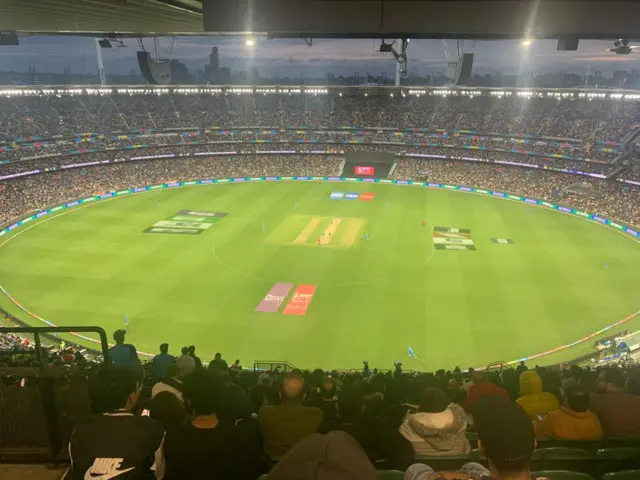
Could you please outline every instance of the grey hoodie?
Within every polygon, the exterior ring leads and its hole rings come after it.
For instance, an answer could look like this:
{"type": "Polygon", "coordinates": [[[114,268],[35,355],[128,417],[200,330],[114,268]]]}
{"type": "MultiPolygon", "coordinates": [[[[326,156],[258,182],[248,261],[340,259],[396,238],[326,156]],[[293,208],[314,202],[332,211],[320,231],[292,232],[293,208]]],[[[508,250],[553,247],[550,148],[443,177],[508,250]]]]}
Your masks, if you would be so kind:
{"type": "Polygon", "coordinates": [[[466,437],[466,423],[464,411],[461,407],[455,404],[450,404],[445,411],[437,413],[431,413],[421,412],[413,414],[408,414],[400,428],[400,433],[411,442],[414,449],[416,458],[420,458],[436,456],[447,456],[464,455],[470,453],[471,447],[466,437]]]}

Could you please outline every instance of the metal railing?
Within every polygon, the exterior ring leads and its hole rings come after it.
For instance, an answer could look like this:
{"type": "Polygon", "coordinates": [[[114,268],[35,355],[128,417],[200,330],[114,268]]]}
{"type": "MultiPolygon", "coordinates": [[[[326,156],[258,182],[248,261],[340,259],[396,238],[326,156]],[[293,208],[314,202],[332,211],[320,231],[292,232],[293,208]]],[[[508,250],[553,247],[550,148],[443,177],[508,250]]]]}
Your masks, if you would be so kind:
{"type": "Polygon", "coordinates": [[[283,372],[289,372],[293,371],[298,370],[295,366],[290,363],[286,361],[260,360],[256,360],[253,365],[254,371],[265,371],[279,369],[283,372]]]}
{"type": "MultiPolygon", "coordinates": [[[[43,340],[56,343],[62,341],[55,334],[73,332],[94,333],[99,336],[101,349],[95,352],[103,356],[105,365],[110,363],[107,336],[103,328],[86,326],[54,327],[4,327],[0,328],[0,334],[18,334],[33,337],[35,349],[18,345],[14,353],[19,356],[31,351],[37,360],[37,366],[31,367],[31,361],[24,365],[18,360],[17,365],[0,367],[0,375],[3,381],[0,385],[0,398],[4,398],[5,402],[0,402],[0,417],[3,421],[0,430],[0,461],[54,461],[55,463],[69,461],[65,453],[73,427],[77,420],[84,417],[90,413],[89,391],[85,376],[81,373],[76,375],[55,365],[49,367],[43,340]]],[[[76,347],[80,346],[65,342],[66,345],[76,347]]],[[[13,353],[14,349],[9,349],[7,353],[13,353]]]]}
{"type": "Polygon", "coordinates": [[[103,357],[104,365],[110,365],[109,352],[109,347],[105,330],[101,327],[81,326],[59,327],[33,327],[25,326],[23,327],[0,327],[0,334],[6,334],[13,333],[34,335],[35,351],[41,370],[44,370],[46,364],[45,359],[42,353],[42,345],[41,336],[45,336],[50,340],[60,341],[60,339],[48,334],[69,333],[97,333],[100,338],[101,353],[103,357]]]}

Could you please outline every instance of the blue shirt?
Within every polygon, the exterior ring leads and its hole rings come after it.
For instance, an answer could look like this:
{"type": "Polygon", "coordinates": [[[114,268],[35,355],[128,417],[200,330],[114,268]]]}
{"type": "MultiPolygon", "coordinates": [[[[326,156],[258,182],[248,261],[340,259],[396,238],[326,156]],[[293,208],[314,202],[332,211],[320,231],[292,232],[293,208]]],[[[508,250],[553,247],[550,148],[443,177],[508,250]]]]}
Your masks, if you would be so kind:
{"type": "Polygon", "coordinates": [[[165,353],[161,353],[152,358],[152,365],[157,379],[164,379],[165,375],[166,368],[171,364],[175,363],[175,359],[172,355],[165,353]]]}
{"type": "Polygon", "coordinates": [[[113,365],[134,370],[137,366],[137,360],[138,358],[136,350],[134,346],[130,344],[117,344],[109,350],[109,355],[113,365]]]}

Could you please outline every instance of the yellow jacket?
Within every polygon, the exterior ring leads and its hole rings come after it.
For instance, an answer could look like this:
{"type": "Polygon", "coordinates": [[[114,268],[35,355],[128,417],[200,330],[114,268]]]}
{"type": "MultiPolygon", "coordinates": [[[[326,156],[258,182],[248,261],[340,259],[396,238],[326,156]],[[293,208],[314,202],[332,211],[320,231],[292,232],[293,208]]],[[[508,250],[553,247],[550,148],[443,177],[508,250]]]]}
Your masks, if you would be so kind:
{"type": "Polygon", "coordinates": [[[589,410],[585,412],[576,412],[564,406],[562,409],[552,412],[546,417],[540,421],[534,423],[537,438],[546,437],[550,437],[569,440],[594,440],[602,438],[604,435],[601,424],[597,416],[589,410]]]}
{"type": "Polygon", "coordinates": [[[534,371],[524,371],[520,377],[520,397],[517,402],[534,421],[540,415],[545,415],[560,408],[558,400],[553,394],[542,391],[542,383],[539,375],[534,371]]]}

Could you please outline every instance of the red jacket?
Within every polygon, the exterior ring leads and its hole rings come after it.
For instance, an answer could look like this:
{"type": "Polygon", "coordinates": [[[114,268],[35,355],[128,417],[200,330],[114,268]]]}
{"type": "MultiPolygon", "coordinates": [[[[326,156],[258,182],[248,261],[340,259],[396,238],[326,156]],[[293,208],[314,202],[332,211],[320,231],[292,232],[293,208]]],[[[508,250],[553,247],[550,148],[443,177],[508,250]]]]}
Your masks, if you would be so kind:
{"type": "Polygon", "coordinates": [[[509,401],[509,396],[507,391],[497,386],[489,381],[485,381],[480,383],[472,385],[469,389],[464,404],[464,408],[467,412],[471,413],[475,405],[483,396],[490,395],[497,395],[509,401]]]}

